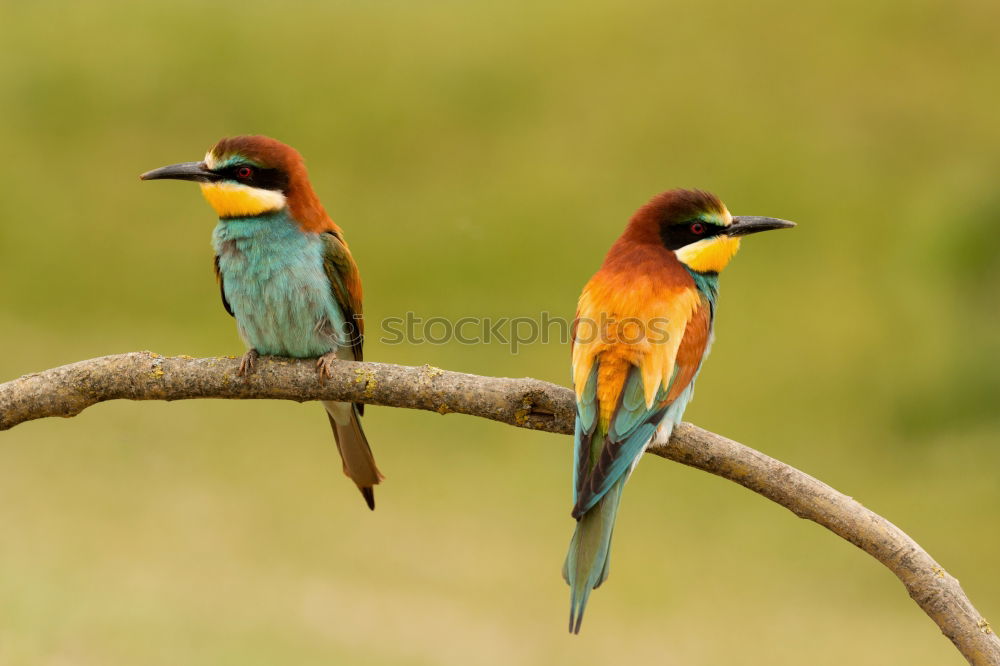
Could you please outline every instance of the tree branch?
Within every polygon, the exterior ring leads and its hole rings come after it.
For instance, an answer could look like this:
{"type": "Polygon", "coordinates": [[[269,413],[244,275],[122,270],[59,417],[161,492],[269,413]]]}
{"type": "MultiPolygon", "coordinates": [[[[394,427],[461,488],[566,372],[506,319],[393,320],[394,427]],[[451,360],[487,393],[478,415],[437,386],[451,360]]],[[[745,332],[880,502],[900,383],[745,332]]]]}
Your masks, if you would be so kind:
{"type": "MultiPolygon", "coordinates": [[[[330,381],[320,384],[312,361],[261,358],[253,376],[238,377],[239,361],[233,357],[219,358],[163,357],[147,351],[87,360],[25,376],[0,385],[0,431],[20,423],[49,416],[72,417],[93,404],[116,399],[145,400],[173,400],[197,398],[319,400],[335,400],[472,415],[526,428],[571,435],[575,410],[572,391],[539,380],[485,377],[431,368],[342,361],[335,366],[330,381]]],[[[668,445],[651,447],[648,452],[729,479],[824,527],[857,546],[886,566],[901,580],[910,595],[972,665],[1000,666],[1000,640],[967,598],[958,583],[912,539],[893,524],[848,497],[803,472],[734,441],[686,423],[676,428],[668,445]]]]}

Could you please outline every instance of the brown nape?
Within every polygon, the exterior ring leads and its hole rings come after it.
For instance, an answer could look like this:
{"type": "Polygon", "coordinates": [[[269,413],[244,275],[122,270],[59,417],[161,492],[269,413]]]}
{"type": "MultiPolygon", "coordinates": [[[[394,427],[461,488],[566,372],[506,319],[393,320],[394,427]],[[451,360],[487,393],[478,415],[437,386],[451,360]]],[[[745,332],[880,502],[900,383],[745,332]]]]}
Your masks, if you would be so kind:
{"type": "Polygon", "coordinates": [[[220,158],[238,154],[264,167],[279,169],[288,174],[288,187],[285,193],[292,216],[299,223],[303,230],[311,232],[340,231],[338,227],[329,217],[311,186],[303,158],[297,150],[275,139],[261,135],[244,135],[220,139],[211,150],[212,154],[220,158]]]}
{"type": "Polygon", "coordinates": [[[726,207],[719,198],[712,194],[701,190],[673,189],[658,194],[636,211],[629,223],[624,235],[640,242],[660,243],[659,229],[661,225],[688,221],[704,213],[722,213],[726,207]]]}

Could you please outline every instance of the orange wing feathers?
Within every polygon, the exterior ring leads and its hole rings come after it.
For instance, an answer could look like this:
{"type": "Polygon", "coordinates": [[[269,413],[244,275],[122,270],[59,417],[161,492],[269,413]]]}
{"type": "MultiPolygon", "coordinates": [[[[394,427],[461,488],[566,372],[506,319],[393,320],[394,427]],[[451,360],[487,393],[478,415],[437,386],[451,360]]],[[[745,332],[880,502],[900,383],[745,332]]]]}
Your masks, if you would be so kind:
{"type": "MultiPolygon", "coordinates": [[[[597,392],[601,423],[608,423],[615,409],[630,367],[637,366],[642,373],[644,396],[648,407],[652,407],[659,389],[670,384],[675,364],[691,321],[705,308],[691,277],[670,251],[660,245],[631,238],[626,234],[611,249],[602,267],[584,288],[579,302],[573,351],[574,383],[578,396],[582,394],[595,360],[600,357],[597,392]]],[[[693,340],[684,346],[684,360],[695,353],[697,337],[707,339],[708,324],[707,320],[696,323],[692,329],[693,340]]]]}
{"type": "Polygon", "coordinates": [[[710,303],[702,302],[687,323],[675,360],[675,365],[677,372],[666,398],[664,404],[672,403],[691,382],[697,373],[704,358],[711,338],[712,322],[712,309],[710,303]]]}

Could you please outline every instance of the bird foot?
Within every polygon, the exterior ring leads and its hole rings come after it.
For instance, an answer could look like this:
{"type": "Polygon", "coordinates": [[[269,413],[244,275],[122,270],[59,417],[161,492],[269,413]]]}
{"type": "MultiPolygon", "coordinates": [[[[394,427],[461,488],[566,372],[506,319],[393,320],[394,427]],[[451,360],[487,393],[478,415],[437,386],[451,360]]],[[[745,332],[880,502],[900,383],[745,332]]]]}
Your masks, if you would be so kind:
{"type": "Polygon", "coordinates": [[[329,352],[317,358],[316,365],[317,373],[318,377],[321,382],[325,381],[332,376],[332,370],[334,366],[340,359],[337,357],[336,352],[329,352]]]}
{"type": "Polygon", "coordinates": [[[238,373],[239,376],[246,376],[253,373],[255,370],[256,362],[260,355],[255,349],[250,349],[242,356],[238,373]]]}

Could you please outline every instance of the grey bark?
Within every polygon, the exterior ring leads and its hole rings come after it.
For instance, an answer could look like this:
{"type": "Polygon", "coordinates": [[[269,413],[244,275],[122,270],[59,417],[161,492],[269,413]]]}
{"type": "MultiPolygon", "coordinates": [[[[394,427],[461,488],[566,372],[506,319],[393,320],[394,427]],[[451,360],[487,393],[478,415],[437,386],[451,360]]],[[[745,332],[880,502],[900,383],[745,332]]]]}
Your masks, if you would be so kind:
{"type": "MultiPolygon", "coordinates": [[[[27,421],[52,416],[72,417],[93,404],[110,400],[173,400],[197,398],[319,400],[349,401],[477,416],[524,428],[571,435],[575,411],[573,391],[540,380],[485,377],[432,368],[343,361],[335,365],[327,383],[318,381],[313,362],[262,357],[253,376],[238,377],[239,360],[234,357],[215,358],[165,357],[149,352],[137,352],[88,360],[31,374],[0,385],[0,431],[27,421]]],[[[850,498],[805,473],[739,443],[685,422],[675,429],[669,444],[651,447],[647,452],[729,479],[844,538],[882,563],[900,579],[911,597],[954,644],[970,664],[1000,666],[1000,640],[966,596],[959,583],[902,530],[850,498]]]]}

